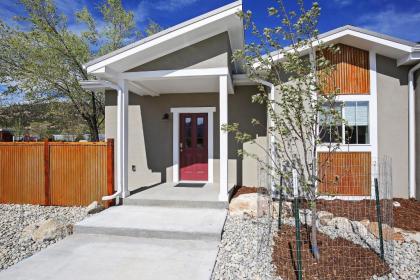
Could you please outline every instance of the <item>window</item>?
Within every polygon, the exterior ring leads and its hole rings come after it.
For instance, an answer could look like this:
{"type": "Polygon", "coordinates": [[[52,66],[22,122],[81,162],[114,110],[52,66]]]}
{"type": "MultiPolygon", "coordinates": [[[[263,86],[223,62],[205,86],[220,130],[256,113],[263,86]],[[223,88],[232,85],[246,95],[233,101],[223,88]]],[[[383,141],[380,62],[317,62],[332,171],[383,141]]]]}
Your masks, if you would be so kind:
{"type": "Polygon", "coordinates": [[[368,101],[358,101],[356,102],[346,102],[343,109],[344,111],[344,119],[346,120],[345,129],[345,144],[369,144],[369,129],[368,131],[369,114],[368,101]]]}
{"type": "Polygon", "coordinates": [[[342,115],[345,122],[344,124],[334,124],[334,117],[324,116],[320,116],[320,138],[323,143],[327,143],[358,144],[369,144],[369,101],[350,101],[346,102],[337,103],[336,107],[338,112],[342,115]]]}

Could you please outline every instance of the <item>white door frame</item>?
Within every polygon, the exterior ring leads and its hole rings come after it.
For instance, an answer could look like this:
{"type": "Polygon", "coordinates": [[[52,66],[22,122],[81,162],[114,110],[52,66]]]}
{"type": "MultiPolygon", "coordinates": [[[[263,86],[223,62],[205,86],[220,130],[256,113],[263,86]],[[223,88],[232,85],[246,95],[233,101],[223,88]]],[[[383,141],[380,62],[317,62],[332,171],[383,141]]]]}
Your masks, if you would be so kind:
{"type": "MultiPolygon", "coordinates": [[[[213,113],[216,112],[216,107],[176,107],[171,109],[171,113],[173,113],[173,182],[176,183],[180,182],[179,177],[180,168],[179,164],[180,158],[179,144],[180,130],[180,120],[179,115],[182,113],[207,113],[208,117],[208,175],[208,179],[205,183],[213,183],[213,166],[214,134],[214,118],[213,113]]],[[[187,181],[192,183],[194,181],[187,181]]]]}

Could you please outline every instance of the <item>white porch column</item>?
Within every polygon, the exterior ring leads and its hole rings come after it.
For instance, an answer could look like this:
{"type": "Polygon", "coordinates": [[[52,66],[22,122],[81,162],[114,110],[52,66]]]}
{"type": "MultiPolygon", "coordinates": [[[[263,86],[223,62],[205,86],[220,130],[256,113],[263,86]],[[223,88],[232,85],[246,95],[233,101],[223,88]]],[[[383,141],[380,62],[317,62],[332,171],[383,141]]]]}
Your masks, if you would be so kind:
{"type": "Polygon", "coordinates": [[[228,79],[227,75],[219,76],[219,95],[220,133],[220,141],[219,145],[220,151],[219,157],[220,157],[220,184],[219,201],[228,201],[228,133],[222,129],[222,126],[228,124],[228,83],[228,79]]]}
{"type": "Polygon", "coordinates": [[[129,93],[128,88],[128,84],[127,80],[120,80],[118,83],[121,89],[121,92],[118,96],[118,105],[117,109],[118,113],[117,120],[117,131],[118,129],[117,136],[117,184],[119,185],[122,192],[121,197],[124,198],[128,197],[130,193],[128,189],[128,105],[129,93]]]}

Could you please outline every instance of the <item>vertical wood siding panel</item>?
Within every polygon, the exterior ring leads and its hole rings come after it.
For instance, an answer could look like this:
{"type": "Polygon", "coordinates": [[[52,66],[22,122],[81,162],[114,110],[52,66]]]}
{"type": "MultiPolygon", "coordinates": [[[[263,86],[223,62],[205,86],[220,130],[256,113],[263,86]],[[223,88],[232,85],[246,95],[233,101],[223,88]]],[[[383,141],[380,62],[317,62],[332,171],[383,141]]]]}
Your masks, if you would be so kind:
{"type": "Polygon", "coordinates": [[[325,52],[325,56],[335,67],[330,77],[327,78],[324,89],[325,93],[333,92],[336,88],[340,88],[340,94],[370,94],[369,61],[369,52],[364,50],[341,44],[339,44],[340,50],[338,53],[325,52]]]}
{"type": "Polygon", "coordinates": [[[319,176],[321,180],[318,186],[319,193],[336,195],[357,196],[366,196],[370,195],[371,189],[371,152],[337,152],[331,153],[319,152],[318,155],[319,176]]]}

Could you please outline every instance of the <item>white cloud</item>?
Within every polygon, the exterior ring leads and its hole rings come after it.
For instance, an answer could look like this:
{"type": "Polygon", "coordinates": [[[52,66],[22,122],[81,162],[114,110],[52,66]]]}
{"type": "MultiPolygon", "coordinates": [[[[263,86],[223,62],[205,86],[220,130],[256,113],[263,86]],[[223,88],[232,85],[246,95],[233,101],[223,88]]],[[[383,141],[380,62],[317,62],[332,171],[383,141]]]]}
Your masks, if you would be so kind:
{"type": "Polygon", "coordinates": [[[157,10],[166,11],[173,11],[181,9],[184,7],[191,5],[197,2],[199,0],[168,0],[166,1],[158,1],[155,6],[157,10]]]}
{"type": "Polygon", "coordinates": [[[364,28],[397,37],[414,41],[420,41],[420,36],[418,31],[420,22],[420,11],[398,11],[392,6],[388,6],[383,10],[378,12],[370,13],[363,15],[358,21],[360,25],[364,28]]]}
{"type": "Polygon", "coordinates": [[[163,12],[173,12],[184,8],[199,1],[197,0],[160,0],[155,2],[154,0],[142,0],[138,5],[135,11],[135,16],[136,22],[140,23],[145,21],[150,18],[150,14],[154,11],[163,12]]]}
{"type": "Polygon", "coordinates": [[[353,3],[353,0],[333,0],[333,3],[341,7],[347,6],[353,3]]]}

